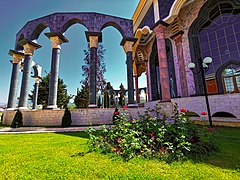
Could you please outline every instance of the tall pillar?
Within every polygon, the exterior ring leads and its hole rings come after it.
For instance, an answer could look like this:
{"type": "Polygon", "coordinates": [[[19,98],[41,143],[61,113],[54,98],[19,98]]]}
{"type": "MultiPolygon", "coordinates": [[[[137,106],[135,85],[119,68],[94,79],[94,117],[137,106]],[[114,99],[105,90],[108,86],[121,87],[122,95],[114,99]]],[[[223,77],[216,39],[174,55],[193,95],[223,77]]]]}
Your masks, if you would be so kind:
{"type": "Polygon", "coordinates": [[[89,42],[90,50],[90,66],[89,89],[89,107],[92,108],[96,108],[97,106],[96,98],[97,90],[97,86],[96,88],[97,82],[96,83],[97,65],[97,55],[98,43],[101,42],[102,42],[102,33],[100,32],[85,32],[86,34],[87,41],[89,42]]]}
{"type": "Polygon", "coordinates": [[[128,103],[130,106],[134,104],[134,91],[133,74],[133,60],[132,56],[133,46],[136,41],[136,39],[134,38],[124,38],[121,43],[121,44],[123,47],[126,54],[127,60],[126,59],[127,69],[127,76],[128,92],[128,103]]]}
{"type": "Polygon", "coordinates": [[[27,109],[28,102],[29,86],[30,77],[31,73],[32,63],[32,58],[35,50],[41,47],[41,46],[29,40],[25,39],[22,40],[18,43],[23,46],[24,50],[24,56],[25,54],[23,69],[22,81],[21,88],[19,104],[19,109],[27,109]]]}
{"type": "Polygon", "coordinates": [[[57,109],[57,100],[58,82],[59,66],[60,56],[61,44],[64,43],[68,42],[68,39],[58,32],[54,32],[52,33],[45,33],[45,34],[52,42],[52,59],[51,64],[50,81],[49,90],[48,107],[46,108],[53,109],[57,109]]]}
{"type": "Polygon", "coordinates": [[[182,36],[184,32],[182,31],[177,32],[175,35],[174,34],[171,38],[175,41],[176,48],[177,50],[177,55],[179,63],[179,69],[180,81],[181,87],[182,97],[187,97],[189,96],[188,91],[187,79],[186,77],[185,62],[183,53],[182,36]]]}
{"type": "Polygon", "coordinates": [[[162,21],[158,21],[153,28],[154,31],[156,35],[157,44],[158,48],[158,56],[160,73],[161,80],[160,78],[161,83],[162,99],[162,101],[169,101],[171,100],[170,89],[170,84],[168,68],[167,56],[166,52],[165,37],[164,31],[168,24],[162,21]]]}
{"type": "Polygon", "coordinates": [[[18,90],[19,74],[20,70],[19,65],[23,58],[24,58],[24,54],[23,53],[12,50],[10,50],[9,53],[13,58],[12,63],[12,73],[10,86],[9,93],[7,108],[10,110],[14,110],[16,107],[17,94],[18,90]]]}
{"type": "Polygon", "coordinates": [[[147,44],[146,51],[147,59],[145,61],[146,72],[147,86],[148,101],[152,101],[152,94],[151,79],[150,63],[150,59],[153,47],[154,39],[154,38],[147,44]]]}
{"type": "Polygon", "coordinates": [[[134,76],[135,82],[135,87],[136,99],[136,103],[139,103],[139,92],[138,79],[138,75],[136,75],[134,76]]]}
{"type": "Polygon", "coordinates": [[[34,86],[33,99],[33,104],[32,108],[34,111],[37,107],[38,93],[39,87],[39,83],[41,78],[37,77],[33,77],[35,82],[34,86]]]}

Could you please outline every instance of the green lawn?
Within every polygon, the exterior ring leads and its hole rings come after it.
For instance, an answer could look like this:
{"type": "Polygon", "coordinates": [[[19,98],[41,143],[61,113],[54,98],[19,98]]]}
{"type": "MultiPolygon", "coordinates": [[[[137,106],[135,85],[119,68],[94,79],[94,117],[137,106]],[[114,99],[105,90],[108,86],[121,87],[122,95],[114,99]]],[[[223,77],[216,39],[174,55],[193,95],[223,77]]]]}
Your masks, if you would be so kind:
{"type": "Polygon", "coordinates": [[[220,152],[214,155],[197,162],[190,160],[182,162],[175,162],[170,165],[156,160],[134,159],[128,162],[124,162],[117,157],[109,157],[111,156],[95,153],[87,153],[88,149],[86,143],[88,140],[85,133],[72,133],[56,134],[52,133],[38,134],[27,134],[5,135],[0,135],[0,179],[76,179],[161,179],[233,179],[235,180],[240,179],[240,128],[217,128],[215,138],[220,148],[220,152]]]}

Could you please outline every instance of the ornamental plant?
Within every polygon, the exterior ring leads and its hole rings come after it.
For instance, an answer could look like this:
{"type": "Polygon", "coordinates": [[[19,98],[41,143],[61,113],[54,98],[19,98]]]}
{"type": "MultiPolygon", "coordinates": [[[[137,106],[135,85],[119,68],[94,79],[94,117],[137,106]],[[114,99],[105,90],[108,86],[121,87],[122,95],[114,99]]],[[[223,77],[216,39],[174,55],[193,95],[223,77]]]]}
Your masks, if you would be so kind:
{"type": "Polygon", "coordinates": [[[23,117],[22,116],[22,112],[19,110],[18,109],[15,115],[11,124],[11,127],[14,128],[18,128],[23,126],[23,120],[22,122],[23,117]]]}
{"type": "Polygon", "coordinates": [[[170,162],[192,156],[206,155],[215,150],[211,138],[212,133],[210,133],[206,127],[200,127],[192,123],[186,115],[187,110],[179,114],[177,110],[177,105],[175,105],[175,109],[171,118],[167,118],[162,112],[161,108],[158,103],[153,109],[147,109],[143,114],[139,114],[139,118],[135,119],[130,116],[127,112],[127,109],[120,111],[115,122],[115,126],[108,126],[104,125],[101,130],[97,131],[91,128],[88,131],[90,138],[90,150],[108,154],[109,153],[114,153],[120,156],[126,161],[132,158],[141,156],[148,158],[156,158],[170,162]]]}
{"type": "Polygon", "coordinates": [[[61,128],[62,127],[70,127],[72,122],[71,115],[71,113],[69,109],[67,108],[65,108],[64,114],[62,118],[61,128]]]}

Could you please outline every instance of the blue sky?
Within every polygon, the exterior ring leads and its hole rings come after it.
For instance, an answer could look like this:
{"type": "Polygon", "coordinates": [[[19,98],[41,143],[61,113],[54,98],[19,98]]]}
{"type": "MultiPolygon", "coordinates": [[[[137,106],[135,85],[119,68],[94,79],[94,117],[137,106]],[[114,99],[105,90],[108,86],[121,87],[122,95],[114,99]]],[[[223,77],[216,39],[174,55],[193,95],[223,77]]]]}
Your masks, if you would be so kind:
{"type": "MultiPolygon", "coordinates": [[[[131,19],[139,0],[59,0],[43,0],[39,1],[27,0],[22,1],[16,0],[9,0],[7,1],[0,1],[0,20],[1,24],[0,43],[0,65],[1,69],[0,90],[0,103],[6,103],[8,98],[8,94],[10,82],[12,66],[9,61],[12,58],[8,54],[9,49],[13,49],[14,47],[16,33],[29,21],[43,16],[57,12],[97,12],[131,19]]],[[[76,93],[76,88],[80,86],[80,81],[82,78],[82,68],[84,55],[83,51],[87,46],[87,44],[84,31],[86,31],[85,27],[79,24],[75,24],[66,31],[65,35],[69,40],[70,42],[62,45],[60,61],[60,71],[59,75],[68,86],[68,91],[71,95],[76,93]]],[[[106,79],[117,89],[122,82],[126,88],[127,87],[126,78],[126,66],[125,62],[126,58],[123,48],[119,45],[122,38],[119,32],[114,27],[108,27],[103,30],[103,44],[106,49],[105,61],[106,63],[107,71],[105,75],[106,79]]],[[[51,41],[43,34],[50,31],[47,27],[39,37],[38,42],[43,47],[35,52],[34,59],[37,63],[43,67],[43,75],[45,75],[45,71],[50,72],[51,52],[51,41]]],[[[140,87],[145,87],[146,82],[144,74],[140,79],[140,87]]],[[[30,88],[33,89],[33,79],[30,83],[30,88]]],[[[20,88],[21,81],[20,80],[19,87],[20,88]]]]}

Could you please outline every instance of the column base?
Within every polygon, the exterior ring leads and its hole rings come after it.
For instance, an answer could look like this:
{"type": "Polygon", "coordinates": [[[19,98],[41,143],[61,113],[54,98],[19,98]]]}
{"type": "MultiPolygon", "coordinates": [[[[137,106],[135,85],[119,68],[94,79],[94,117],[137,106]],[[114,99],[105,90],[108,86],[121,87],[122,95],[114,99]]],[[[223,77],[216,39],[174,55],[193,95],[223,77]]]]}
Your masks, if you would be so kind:
{"type": "Polygon", "coordinates": [[[17,108],[7,108],[6,111],[12,111],[17,110],[17,108]]]}
{"type": "Polygon", "coordinates": [[[25,107],[20,107],[17,109],[22,110],[29,110],[29,108],[25,107]]]}
{"type": "Polygon", "coordinates": [[[138,104],[128,104],[128,108],[138,108],[138,104]]]}
{"type": "Polygon", "coordinates": [[[60,109],[56,106],[58,105],[51,105],[47,106],[47,109],[53,109],[51,110],[60,109]]]}
{"type": "Polygon", "coordinates": [[[95,104],[91,104],[87,107],[90,108],[97,108],[97,105],[95,104]]]}

